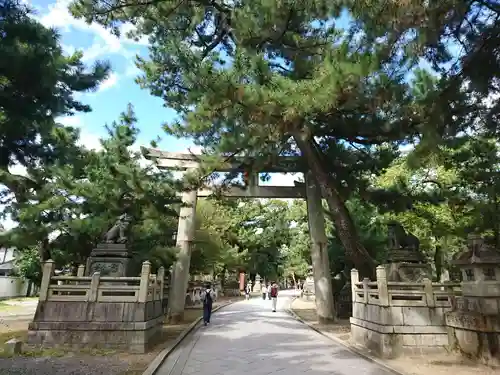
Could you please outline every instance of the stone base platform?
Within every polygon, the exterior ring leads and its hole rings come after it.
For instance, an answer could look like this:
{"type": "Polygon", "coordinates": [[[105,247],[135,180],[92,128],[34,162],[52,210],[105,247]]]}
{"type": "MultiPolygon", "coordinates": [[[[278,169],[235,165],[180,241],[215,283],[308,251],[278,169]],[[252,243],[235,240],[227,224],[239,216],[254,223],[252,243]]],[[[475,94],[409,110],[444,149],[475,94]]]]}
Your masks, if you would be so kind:
{"type": "Polygon", "coordinates": [[[422,306],[384,306],[354,302],[353,307],[353,315],[350,319],[351,327],[351,339],[353,344],[363,346],[373,351],[382,358],[395,358],[403,354],[421,354],[427,351],[446,350],[448,346],[448,336],[445,324],[445,315],[448,308],[438,307],[431,308],[422,306]]]}
{"type": "Polygon", "coordinates": [[[40,345],[44,347],[71,347],[76,349],[85,348],[104,348],[124,350],[135,353],[145,353],[155,342],[161,331],[163,317],[161,301],[153,301],[144,303],[120,302],[90,302],[68,301],[40,301],[33,322],[29,324],[28,341],[29,345],[40,345]]]}
{"type": "Polygon", "coordinates": [[[446,320],[450,344],[453,349],[457,350],[469,358],[473,358],[484,364],[500,366],[500,315],[492,316],[484,315],[476,312],[460,311],[455,311],[446,313],[446,320]]]}
{"type": "Polygon", "coordinates": [[[350,317],[351,329],[351,340],[354,345],[358,345],[366,348],[376,353],[377,356],[389,359],[398,357],[404,354],[423,354],[431,352],[441,351],[445,352],[448,347],[448,336],[446,327],[440,326],[403,326],[383,325],[350,317]]]}
{"type": "Polygon", "coordinates": [[[31,326],[28,332],[28,343],[31,345],[39,345],[45,347],[68,347],[76,349],[88,348],[111,349],[123,350],[132,353],[144,354],[156,343],[164,318],[160,318],[156,321],[148,322],[149,327],[145,329],[144,324],[116,325],[113,327],[105,323],[98,324],[94,323],[88,324],[84,324],[80,323],[78,327],[74,326],[70,328],[66,324],[50,323],[38,324],[31,326]]]}

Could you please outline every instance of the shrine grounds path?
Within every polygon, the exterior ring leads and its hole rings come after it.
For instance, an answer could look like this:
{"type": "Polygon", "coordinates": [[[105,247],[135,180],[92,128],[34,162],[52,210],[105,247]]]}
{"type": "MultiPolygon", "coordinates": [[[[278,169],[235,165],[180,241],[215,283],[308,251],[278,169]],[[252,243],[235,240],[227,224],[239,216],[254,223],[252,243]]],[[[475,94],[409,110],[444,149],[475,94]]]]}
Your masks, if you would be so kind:
{"type": "Polygon", "coordinates": [[[328,339],[294,319],[286,311],[292,297],[292,291],[282,291],[278,300],[278,312],[271,312],[271,301],[254,298],[248,301],[240,301],[214,313],[210,326],[201,327],[188,336],[173,353],[169,356],[158,370],[155,375],[297,375],[301,374],[316,375],[392,375],[393,373],[349,351],[342,346],[328,339]]]}

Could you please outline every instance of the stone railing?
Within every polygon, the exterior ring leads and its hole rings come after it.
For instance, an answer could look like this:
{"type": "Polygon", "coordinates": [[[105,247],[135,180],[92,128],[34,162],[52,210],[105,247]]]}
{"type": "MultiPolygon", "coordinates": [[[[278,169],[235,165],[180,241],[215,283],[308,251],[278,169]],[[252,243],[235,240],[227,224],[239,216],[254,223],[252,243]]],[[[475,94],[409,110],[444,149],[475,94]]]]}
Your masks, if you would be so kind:
{"type": "Polygon", "coordinates": [[[363,281],[359,281],[359,273],[355,269],[351,271],[352,301],[360,303],[383,306],[435,307],[451,308],[455,296],[461,292],[460,283],[447,282],[443,283],[436,283],[426,278],[421,282],[388,282],[384,267],[377,267],[377,281],[370,281],[367,277],[363,281]]]}
{"type": "Polygon", "coordinates": [[[39,299],[41,301],[77,301],[100,302],[143,302],[158,301],[163,299],[164,279],[164,269],[161,267],[157,275],[151,273],[151,264],[148,262],[144,262],[142,268],[140,277],[102,277],[98,271],[91,276],[83,276],[85,271],[84,266],[79,266],[77,276],[54,276],[55,264],[51,261],[47,261],[44,266],[44,270],[39,299]]]}
{"type": "Polygon", "coordinates": [[[163,307],[164,299],[164,269],[160,268],[157,275],[151,273],[151,264],[147,261],[142,264],[140,277],[102,277],[98,271],[91,276],[84,276],[84,267],[80,265],[76,276],[56,276],[54,262],[48,261],[44,265],[38,305],[33,321],[29,326],[29,342],[36,345],[53,346],[100,347],[121,348],[136,352],[145,352],[161,331],[161,327],[164,317],[163,307]]]}
{"type": "Polygon", "coordinates": [[[358,270],[351,270],[351,282],[353,306],[351,321],[351,330],[353,343],[365,346],[382,356],[391,358],[399,355],[403,351],[411,351],[429,349],[445,348],[448,344],[445,317],[445,313],[451,310],[455,295],[460,293],[460,283],[434,283],[427,279],[422,282],[387,282],[386,268],[380,265],[377,269],[377,281],[371,281],[367,278],[360,282],[358,270]]]}

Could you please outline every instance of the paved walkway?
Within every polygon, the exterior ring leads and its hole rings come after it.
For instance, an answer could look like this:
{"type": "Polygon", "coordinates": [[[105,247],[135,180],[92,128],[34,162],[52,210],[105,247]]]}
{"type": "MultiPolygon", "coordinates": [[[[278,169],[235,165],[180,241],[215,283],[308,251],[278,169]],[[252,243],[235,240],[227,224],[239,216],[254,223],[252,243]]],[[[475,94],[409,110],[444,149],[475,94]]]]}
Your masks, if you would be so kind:
{"type": "Polygon", "coordinates": [[[215,313],[209,326],[200,328],[184,341],[166,360],[156,374],[161,375],[292,375],[298,374],[319,375],[331,374],[336,375],[390,375],[389,371],[352,353],[344,348],[298,322],[284,311],[290,302],[291,292],[282,292],[276,313],[271,312],[271,301],[264,301],[257,299],[235,303],[215,313]]]}

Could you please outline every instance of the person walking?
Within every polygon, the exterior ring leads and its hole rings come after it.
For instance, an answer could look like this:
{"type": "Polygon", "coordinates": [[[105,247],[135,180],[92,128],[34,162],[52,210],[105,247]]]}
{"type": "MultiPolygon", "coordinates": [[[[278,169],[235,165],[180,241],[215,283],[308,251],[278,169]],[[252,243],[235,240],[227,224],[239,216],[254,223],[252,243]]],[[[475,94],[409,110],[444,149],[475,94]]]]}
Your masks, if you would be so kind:
{"type": "Polygon", "coordinates": [[[268,300],[271,300],[271,284],[272,283],[268,284],[267,291],[267,296],[268,300]]]}
{"type": "Polygon", "coordinates": [[[278,285],[275,283],[274,282],[270,288],[270,294],[272,302],[272,306],[273,312],[276,312],[277,306],[278,289],[278,285]]]}
{"type": "Polygon", "coordinates": [[[266,285],[264,284],[261,290],[262,295],[262,299],[265,300],[266,300],[267,292],[268,289],[266,285]]]}
{"type": "Polygon", "coordinates": [[[245,296],[246,300],[249,300],[250,295],[251,291],[251,288],[249,283],[247,283],[245,290],[245,296]]]}
{"type": "Polygon", "coordinates": [[[212,289],[211,284],[206,284],[206,289],[202,292],[200,296],[202,301],[203,301],[203,318],[204,324],[205,326],[210,323],[211,314],[212,312],[213,302],[216,298],[215,291],[212,289]]]}

